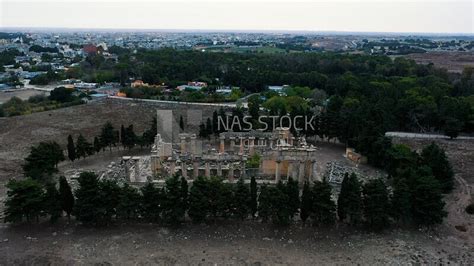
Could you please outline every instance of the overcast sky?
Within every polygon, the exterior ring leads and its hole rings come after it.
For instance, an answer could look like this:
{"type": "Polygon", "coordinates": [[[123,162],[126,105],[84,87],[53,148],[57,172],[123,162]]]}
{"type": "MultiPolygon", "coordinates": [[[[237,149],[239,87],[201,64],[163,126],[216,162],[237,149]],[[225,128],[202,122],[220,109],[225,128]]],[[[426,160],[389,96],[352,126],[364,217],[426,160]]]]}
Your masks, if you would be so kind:
{"type": "Polygon", "coordinates": [[[354,0],[308,1],[230,0],[211,1],[193,0],[178,1],[146,0],[131,1],[117,0],[80,1],[74,0],[51,1],[37,0],[0,0],[0,27],[44,27],[67,28],[104,28],[127,29],[160,29],[243,30],[287,30],[332,31],[387,32],[473,33],[474,1],[450,1],[446,0],[438,1],[416,0],[412,1],[402,0],[383,0],[361,1],[354,0]]]}

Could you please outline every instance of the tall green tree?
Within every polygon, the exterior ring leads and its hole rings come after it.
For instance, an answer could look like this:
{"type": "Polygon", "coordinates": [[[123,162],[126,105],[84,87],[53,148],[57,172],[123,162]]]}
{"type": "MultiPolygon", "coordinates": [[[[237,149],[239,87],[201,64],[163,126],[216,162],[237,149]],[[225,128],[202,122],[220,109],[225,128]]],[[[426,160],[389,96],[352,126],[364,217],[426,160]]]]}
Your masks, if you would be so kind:
{"type": "Polygon", "coordinates": [[[115,180],[101,180],[99,183],[99,190],[101,195],[100,200],[98,203],[99,208],[103,211],[103,213],[100,221],[101,225],[106,225],[110,224],[115,216],[116,218],[118,204],[119,206],[121,189],[115,180]]]}
{"type": "Polygon", "coordinates": [[[105,149],[106,146],[107,148],[108,146],[111,151],[112,146],[116,144],[117,140],[116,133],[113,126],[110,122],[108,122],[102,127],[100,137],[100,141],[105,149]]]}
{"type": "Polygon", "coordinates": [[[394,219],[400,223],[406,224],[410,222],[412,217],[411,210],[411,192],[406,180],[403,176],[402,178],[398,178],[394,180],[393,189],[393,193],[391,201],[391,206],[390,210],[394,219]]]}
{"type": "Polygon", "coordinates": [[[63,211],[66,212],[68,219],[70,219],[74,206],[75,201],[74,196],[72,192],[72,190],[69,184],[64,176],[59,177],[59,190],[61,206],[63,211]]]}
{"type": "Polygon", "coordinates": [[[307,218],[309,218],[312,212],[312,205],[313,201],[311,189],[309,182],[305,182],[303,186],[300,209],[300,217],[304,224],[305,223],[306,223],[307,218]]]}
{"type": "Polygon", "coordinates": [[[26,177],[30,177],[34,179],[43,180],[47,177],[56,172],[57,172],[57,164],[65,159],[62,150],[59,145],[55,142],[40,142],[39,145],[31,147],[30,153],[25,159],[25,164],[22,166],[26,177]]]}
{"type": "Polygon", "coordinates": [[[337,212],[338,216],[341,221],[348,221],[348,223],[352,225],[356,225],[360,223],[361,219],[362,212],[362,208],[361,189],[360,184],[355,173],[351,173],[350,175],[346,174],[341,185],[341,188],[337,203],[337,212]]]}
{"type": "Polygon", "coordinates": [[[178,225],[184,220],[184,216],[186,211],[186,203],[184,202],[183,195],[181,189],[181,182],[178,174],[170,177],[166,180],[163,199],[163,210],[162,217],[165,222],[174,226],[178,225]]]}
{"type": "Polygon", "coordinates": [[[5,202],[4,221],[14,223],[22,222],[25,219],[28,223],[34,220],[38,220],[43,211],[44,190],[39,182],[30,178],[22,180],[11,180],[6,184],[7,192],[7,197],[5,202]]]}
{"type": "Polygon", "coordinates": [[[131,186],[127,183],[125,183],[120,190],[117,208],[117,216],[122,219],[128,220],[137,219],[139,214],[141,201],[141,196],[137,189],[131,186]]]}
{"type": "Polygon", "coordinates": [[[67,141],[67,146],[68,156],[69,160],[73,162],[76,158],[76,151],[73,139],[71,135],[69,135],[67,141]]]}
{"type": "Polygon", "coordinates": [[[251,177],[250,186],[250,203],[249,201],[250,215],[251,213],[252,217],[256,217],[255,216],[258,210],[258,206],[257,197],[258,190],[256,180],[254,176],[251,177]]]}
{"type": "Polygon", "coordinates": [[[414,222],[419,225],[428,225],[428,226],[442,223],[443,219],[447,214],[444,210],[445,203],[444,202],[441,188],[438,181],[433,176],[428,174],[430,171],[419,171],[412,188],[412,213],[414,222]]]}
{"type": "Polygon", "coordinates": [[[45,193],[43,201],[44,207],[46,214],[50,216],[50,221],[51,223],[55,223],[62,215],[62,211],[61,198],[60,194],[55,184],[50,182],[51,183],[46,184],[46,193],[45,193]]]}
{"type": "Polygon", "coordinates": [[[76,144],[76,152],[77,158],[85,158],[90,154],[93,149],[92,145],[86,140],[82,134],[80,134],[77,139],[76,144]]]}
{"type": "Polygon", "coordinates": [[[422,150],[421,157],[423,163],[431,168],[433,174],[440,184],[441,188],[444,193],[448,193],[453,190],[454,184],[454,173],[451,165],[445,153],[445,151],[433,142],[422,150]]]}
{"type": "Polygon", "coordinates": [[[207,195],[206,197],[208,187],[206,178],[200,176],[194,180],[189,193],[189,207],[188,214],[190,218],[191,218],[193,222],[198,223],[204,222],[209,212],[209,205],[207,195]]]}
{"type": "Polygon", "coordinates": [[[248,187],[244,182],[243,178],[241,177],[238,181],[236,185],[234,198],[235,206],[234,215],[242,220],[247,218],[250,212],[250,192],[248,187]]]}
{"type": "Polygon", "coordinates": [[[93,150],[94,148],[95,153],[99,153],[101,151],[102,147],[102,145],[98,137],[96,137],[98,136],[94,137],[93,146],[93,150]]]}
{"type": "Polygon", "coordinates": [[[184,132],[184,123],[183,118],[184,117],[180,116],[179,125],[182,132],[184,132]]]}
{"type": "Polygon", "coordinates": [[[383,181],[378,179],[368,181],[363,187],[364,214],[367,225],[374,230],[380,230],[386,228],[389,224],[389,206],[390,208],[388,193],[387,188],[383,181]]]}
{"type": "Polygon", "coordinates": [[[151,222],[159,222],[161,218],[163,195],[162,191],[158,188],[156,188],[152,183],[148,183],[143,187],[141,188],[142,198],[142,202],[141,207],[142,205],[141,214],[143,218],[151,222]]]}
{"type": "Polygon", "coordinates": [[[75,192],[76,199],[74,207],[74,214],[77,220],[81,222],[85,225],[101,225],[102,220],[105,214],[105,210],[101,206],[102,199],[102,195],[100,187],[98,178],[96,174],[92,172],[84,172],[79,175],[78,181],[78,188],[75,192]]]}
{"type": "Polygon", "coordinates": [[[287,202],[290,213],[291,218],[298,212],[300,205],[298,181],[297,181],[290,177],[287,182],[285,190],[289,201],[287,202]]]}
{"type": "Polygon", "coordinates": [[[336,217],[336,206],[332,198],[332,189],[329,183],[325,179],[322,181],[316,181],[314,184],[311,192],[312,196],[311,217],[315,225],[331,225],[335,223],[336,217]]]}

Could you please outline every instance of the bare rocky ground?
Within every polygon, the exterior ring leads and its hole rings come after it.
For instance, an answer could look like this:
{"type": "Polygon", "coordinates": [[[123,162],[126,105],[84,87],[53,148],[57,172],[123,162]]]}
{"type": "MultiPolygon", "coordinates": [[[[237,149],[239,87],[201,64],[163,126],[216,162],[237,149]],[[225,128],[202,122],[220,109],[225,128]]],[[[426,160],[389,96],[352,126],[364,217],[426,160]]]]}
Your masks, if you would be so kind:
{"type": "MultiPolygon", "coordinates": [[[[288,228],[279,228],[271,225],[248,221],[241,223],[219,222],[208,225],[186,224],[179,229],[166,228],[149,224],[119,225],[100,229],[85,228],[65,221],[53,226],[46,222],[40,224],[13,226],[0,223],[0,265],[31,265],[114,264],[118,265],[177,264],[237,264],[266,265],[281,264],[304,265],[331,264],[366,264],[370,265],[391,264],[456,264],[469,265],[474,263],[474,234],[473,217],[466,214],[464,209],[471,199],[474,165],[474,142],[437,140],[446,150],[455,170],[457,183],[455,191],[446,197],[448,216],[444,224],[432,230],[396,229],[377,234],[343,228],[331,229],[304,227],[298,223],[288,228]]],[[[98,134],[103,123],[110,121],[116,126],[133,122],[138,133],[146,128],[157,106],[134,103],[122,103],[114,101],[106,101],[24,116],[0,119],[0,199],[5,197],[4,185],[9,178],[21,177],[21,163],[31,145],[46,140],[55,140],[64,145],[68,134],[84,134],[88,139],[98,134]]],[[[101,168],[127,151],[116,150],[111,153],[107,152],[95,157],[75,162],[75,167],[90,169],[101,168]]],[[[344,151],[343,147],[332,144],[320,144],[321,162],[341,158],[344,151]]],[[[402,142],[418,149],[430,142],[404,139],[394,142],[402,142]]],[[[60,170],[71,169],[68,162],[61,164],[60,170]]],[[[135,150],[135,154],[146,154],[147,150],[135,150]]],[[[363,172],[371,170],[363,168],[363,172]]]]}

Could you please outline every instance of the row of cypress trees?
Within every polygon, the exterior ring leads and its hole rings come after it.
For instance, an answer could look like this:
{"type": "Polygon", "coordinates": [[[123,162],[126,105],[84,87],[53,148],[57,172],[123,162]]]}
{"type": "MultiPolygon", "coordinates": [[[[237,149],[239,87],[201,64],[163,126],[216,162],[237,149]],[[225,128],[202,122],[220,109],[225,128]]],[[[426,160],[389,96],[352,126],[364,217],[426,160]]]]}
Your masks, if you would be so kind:
{"type": "Polygon", "coordinates": [[[186,179],[177,175],[167,179],[164,186],[160,188],[150,183],[138,189],[126,184],[121,186],[114,181],[108,180],[99,180],[96,174],[89,172],[82,172],[78,180],[78,188],[73,195],[70,187],[64,177],[60,178],[59,191],[53,183],[42,185],[31,178],[20,181],[13,180],[8,183],[8,197],[6,203],[5,222],[37,221],[41,216],[48,216],[53,223],[65,212],[68,216],[73,215],[85,225],[102,226],[111,224],[115,221],[144,221],[176,226],[185,221],[187,217],[196,223],[214,221],[218,219],[230,219],[243,220],[251,218],[280,225],[289,225],[298,215],[305,225],[308,221],[317,226],[332,226],[338,221],[353,226],[365,225],[374,230],[382,230],[392,223],[403,223],[412,222],[422,225],[430,225],[442,222],[444,215],[441,192],[433,190],[428,178],[423,176],[417,177],[413,188],[397,183],[391,196],[384,182],[380,179],[371,180],[362,185],[354,173],[345,175],[337,201],[333,200],[332,186],[326,181],[317,181],[312,184],[305,182],[301,195],[298,182],[290,178],[286,183],[280,182],[275,186],[265,185],[258,186],[254,177],[248,186],[241,178],[236,184],[224,183],[220,177],[198,177],[189,190],[186,179]]]}

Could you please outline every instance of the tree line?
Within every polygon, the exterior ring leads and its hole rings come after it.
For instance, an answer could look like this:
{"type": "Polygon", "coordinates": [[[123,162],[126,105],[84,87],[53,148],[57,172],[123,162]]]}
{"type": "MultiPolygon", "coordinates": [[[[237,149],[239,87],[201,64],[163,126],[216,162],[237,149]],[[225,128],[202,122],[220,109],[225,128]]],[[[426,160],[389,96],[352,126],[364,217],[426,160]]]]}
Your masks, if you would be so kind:
{"type": "Polygon", "coordinates": [[[175,226],[179,225],[189,219],[195,223],[210,222],[229,219],[238,220],[252,219],[264,222],[271,222],[277,225],[289,225],[298,218],[305,224],[311,224],[315,226],[332,226],[338,222],[352,226],[365,226],[376,231],[388,228],[391,224],[410,223],[418,225],[430,225],[441,223],[445,214],[441,195],[430,189],[433,181],[425,176],[416,176],[416,185],[410,189],[402,185],[395,185],[393,195],[389,193],[386,185],[381,179],[374,179],[362,184],[355,173],[345,175],[337,201],[333,200],[332,188],[327,180],[317,181],[312,184],[305,182],[301,195],[297,182],[290,178],[286,183],[280,182],[274,186],[270,185],[258,186],[253,176],[248,186],[241,177],[237,183],[225,183],[221,177],[198,177],[189,189],[186,179],[177,175],[168,178],[162,188],[149,183],[139,189],[126,184],[120,185],[114,180],[99,180],[96,174],[89,172],[82,172],[78,180],[78,187],[73,193],[65,178],[61,176],[58,189],[54,183],[43,184],[30,178],[21,181],[11,180],[7,185],[8,190],[5,213],[5,222],[13,223],[38,221],[41,217],[49,217],[51,222],[55,222],[65,213],[68,217],[72,215],[84,225],[105,226],[120,221],[143,221],[175,226]]]}

